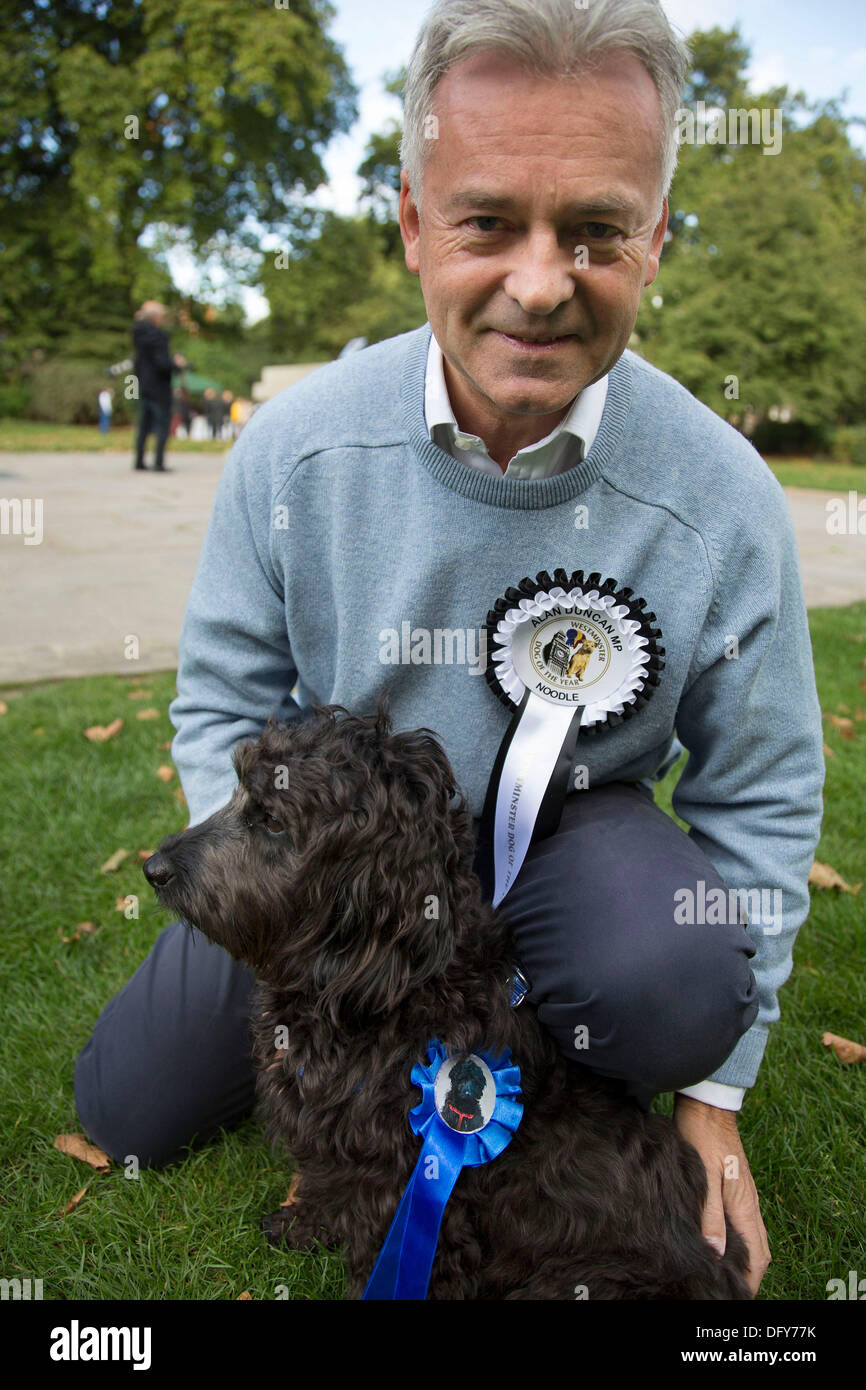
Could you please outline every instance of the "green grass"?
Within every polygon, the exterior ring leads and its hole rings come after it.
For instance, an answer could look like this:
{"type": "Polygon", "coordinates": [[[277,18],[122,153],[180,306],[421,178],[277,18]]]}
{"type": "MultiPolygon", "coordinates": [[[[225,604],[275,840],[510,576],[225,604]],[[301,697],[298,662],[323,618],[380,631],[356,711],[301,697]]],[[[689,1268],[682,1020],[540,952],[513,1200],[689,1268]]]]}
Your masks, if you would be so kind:
{"type": "MultiPolygon", "coordinates": [[[[145,1170],[133,1181],[117,1166],[103,1176],[51,1148],[55,1134],[79,1130],[72,1088],[73,1064],[99,1013],[145,956],[169,915],[158,910],[135,855],[186,823],[185,810],[155,771],[170,755],[158,746],[173,734],[165,711],[174,692],[173,673],[145,677],[150,699],[129,701],[130,680],[98,677],[2,691],[9,713],[0,717],[0,750],[5,771],[3,949],[0,982],[6,1011],[0,1051],[0,1151],[6,1200],[0,1209],[1,1276],[43,1278],[46,1299],[235,1299],[246,1290],[256,1299],[273,1299],[282,1284],[294,1300],[341,1298],[345,1283],[336,1255],[309,1257],[271,1249],[257,1227],[260,1214],[274,1210],[286,1193],[288,1173],[250,1119],[165,1170],[145,1170]],[[85,726],[123,717],[122,733],[106,744],[92,744],[82,736],[85,726]],[[121,845],[133,853],[115,874],[100,875],[101,864],[121,845]],[[114,902],[128,893],[140,898],[139,920],[126,920],[114,902]],[[81,921],[93,921],[96,931],[73,943],[60,941],[81,921]],[[148,705],[160,709],[160,719],[141,723],[134,714],[148,705]],[[86,1185],[86,1195],[67,1217],[58,1213],[86,1185]]],[[[827,1281],[855,1269],[866,1276],[866,1066],[845,1068],[820,1042],[825,1030],[866,1041],[865,890],[857,897],[815,892],[812,912],[796,943],[794,973],[781,995],[782,1018],[773,1030],[764,1063],[739,1119],[741,1133],[758,1189],[773,1257],[760,1297],[825,1300],[827,1281]]],[[[866,878],[862,847],[866,808],[866,720],[856,721],[853,742],[829,725],[825,828],[819,855],[852,883],[866,878]]],[[[826,712],[866,709],[866,604],[811,613],[821,704],[826,712]]],[[[660,788],[660,801],[669,810],[676,770],[660,788]]],[[[655,1103],[669,1114],[671,1096],[655,1103]]]]}
{"type": "MultiPolygon", "coordinates": [[[[65,425],[2,417],[0,421],[0,451],[17,452],[126,451],[132,453],[134,446],[134,428],[131,424],[112,427],[107,435],[103,435],[96,425],[65,425]]],[[[217,440],[197,441],[172,439],[167,444],[168,451],[199,453],[223,452],[230,448],[230,441],[217,440]]],[[[147,458],[153,453],[153,439],[148,442],[147,458]]]]}
{"type": "Polygon", "coordinates": [[[816,460],[805,458],[785,458],[765,455],[765,460],[783,486],[845,492],[849,490],[862,491],[866,488],[866,469],[849,463],[816,460]]]}

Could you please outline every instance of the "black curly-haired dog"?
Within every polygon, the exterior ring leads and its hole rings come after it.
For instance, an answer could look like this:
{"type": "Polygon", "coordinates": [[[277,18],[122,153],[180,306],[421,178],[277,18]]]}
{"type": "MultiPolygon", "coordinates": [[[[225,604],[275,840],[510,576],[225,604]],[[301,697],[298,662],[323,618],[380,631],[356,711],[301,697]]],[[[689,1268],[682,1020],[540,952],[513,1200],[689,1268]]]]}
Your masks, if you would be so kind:
{"type": "Polygon", "coordinates": [[[707,1180],[702,1160],[666,1117],[645,1113],[588,1068],[564,1058],[527,1005],[511,1009],[509,934],[483,898],[472,868],[475,848],[472,820],[443,751],[430,730],[395,733],[382,705],[376,715],[355,718],[340,706],[316,707],[310,720],[286,726],[271,721],[261,737],[234,752],[239,784],[229,803],[203,823],[168,838],[144,868],[161,901],[254,970],[259,981],[253,1018],[259,1094],[270,1137],[285,1147],[301,1174],[294,1201],[263,1222],[271,1241],[306,1250],[320,1243],[345,1247],[352,1298],[363,1292],[421,1149],[406,1117],[420,1097],[409,1077],[413,1063],[428,1064],[427,1041],[438,1038],[449,1055],[510,1050],[520,1071],[524,1116],[508,1148],[492,1162],[462,1171],[445,1210],[428,1295],[435,1299],[747,1299],[747,1251],[742,1237],[728,1225],[726,1254],[720,1259],[699,1231],[707,1180]]]}

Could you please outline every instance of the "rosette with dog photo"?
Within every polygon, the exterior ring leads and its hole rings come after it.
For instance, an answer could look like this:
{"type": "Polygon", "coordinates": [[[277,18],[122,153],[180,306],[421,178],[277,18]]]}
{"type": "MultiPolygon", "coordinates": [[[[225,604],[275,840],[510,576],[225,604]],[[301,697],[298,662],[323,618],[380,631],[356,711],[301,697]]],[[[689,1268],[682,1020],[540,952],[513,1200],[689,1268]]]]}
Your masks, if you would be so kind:
{"type": "Polygon", "coordinates": [[[558,827],[580,730],[592,733],[631,717],[651,696],[664,666],[661,632],[643,600],[610,578],[557,568],[552,577],[546,570],[507,589],[488,614],[486,629],[488,660],[486,679],[496,695],[514,712],[493,766],[482,818],[481,840],[488,852],[486,870],[490,870],[491,851],[494,875],[492,902],[496,907],[513,884],[531,842],[554,833],[558,827]]]}
{"type": "Polygon", "coordinates": [[[520,1068],[513,1062],[508,1048],[497,1057],[486,1053],[448,1057],[438,1039],[428,1042],[428,1065],[414,1064],[410,1079],[422,1092],[421,1100],[409,1114],[411,1129],[423,1139],[422,1149],[364,1293],[364,1301],[425,1299],[446,1204],[463,1167],[478,1167],[498,1157],[510,1143],[524,1114],[520,1093],[520,1068]]]}

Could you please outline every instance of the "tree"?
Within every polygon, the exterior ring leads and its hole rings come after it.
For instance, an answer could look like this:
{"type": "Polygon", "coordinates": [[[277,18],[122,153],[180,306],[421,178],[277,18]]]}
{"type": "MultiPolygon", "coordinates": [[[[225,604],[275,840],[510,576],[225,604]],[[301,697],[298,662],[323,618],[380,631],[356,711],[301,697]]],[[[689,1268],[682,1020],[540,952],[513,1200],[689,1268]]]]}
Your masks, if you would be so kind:
{"type": "Polygon", "coordinates": [[[690,56],[690,63],[683,94],[684,105],[691,105],[700,100],[707,105],[726,108],[739,106],[744,95],[744,73],[750,57],[750,50],[742,38],[738,26],[727,32],[717,26],[707,31],[695,31],[687,40],[690,56]]]}
{"type": "Polygon", "coordinates": [[[747,92],[739,68],[748,56],[736,31],[693,35],[690,46],[702,65],[689,86],[697,101],[716,102],[725,111],[751,107],[766,113],[768,133],[773,113],[781,113],[782,146],[777,154],[765,154],[763,143],[684,144],[670,197],[670,230],[657,279],[645,293],[637,325],[640,351],[728,420],[751,433],[761,424],[764,443],[826,445],[832,425],[863,420],[866,378],[861,348],[866,332],[863,297],[851,295],[851,287],[866,278],[866,161],[849,143],[846,121],[835,102],[809,107],[803,95],[782,88],[760,96],[747,92]]]}
{"type": "Polygon", "coordinates": [[[146,227],[159,222],[204,252],[230,227],[233,243],[256,247],[262,229],[291,224],[296,193],[310,193],[326,179],[319,153],[335,133],[348,130],[357,114],[356,95],[342,53],[325,31],[335,11],[325,0],[206,0],[27,0],[18,8],[4,6],[0,28],[5,77],[0,102],[0,198],[4,206],[0,330],[7,358],[14,360],[38,342],[60,350],[73,325],[99,321],[101,312],[127,316],[136,299],[158,287],[165,273],[139,245],[146,227]]]}
{"type": "MultiPolygon", "coordinates": [[[[399,151],[402,129],[400,122],[392,120],[387,130],[373,134],[369,137],[364,158],[357,171],[362,181],[361,205],[366,208],[370,217],[382,227],[384,252],[390,257],[402,259],[403,247],[398,220],[398,205],[401,186],[401,169],[399,151]]],[[[393,96],[402,97],[406,76],[405,66],[385,76],[384,89],[393,96]]]]}
{"type": "Polygon", "coordinates": [[[329,210],[318,215],[316,233],[291,248],[269,253],[262,274],[262,285],[270,306],[270,336],[275,356],[284,361],[314,361],[331,359],[351,337],[364,336],[371,343],[418,326],[425,321],[426,313],[417,278],[391,253],[380,225],[369,217],[344,217],[329,210]]]}

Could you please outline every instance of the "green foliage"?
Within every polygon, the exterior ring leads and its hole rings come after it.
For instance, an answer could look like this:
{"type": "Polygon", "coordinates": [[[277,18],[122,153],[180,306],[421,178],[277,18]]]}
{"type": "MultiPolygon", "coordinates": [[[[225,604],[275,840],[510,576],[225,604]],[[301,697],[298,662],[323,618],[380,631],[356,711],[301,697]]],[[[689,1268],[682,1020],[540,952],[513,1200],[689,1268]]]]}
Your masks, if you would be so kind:
{"type": "MultiPolygon", "coordinates": [[[[766,449],[826,449],[832,424],[862,420],[866,381],[862,344],[866,336],[866,306],[862,295],[851,295],[851,285],[866,280],[866,235],[864,231],[866,161],[848,142],[847,123],[832,102],[804,122],[804,102],[783,90],[759,99],[734,89],[736,104],[782,113],[782,147],[778,154],[765,154],[762,143],[683,145],[670,199],[669,237],[656,281],[645,291],[636,329],[642,353],[766,449]]],[[[732,83],[729,69],[722,85],[732,83]]]]}
{"type": "MultiPolygon", "coordinates": [[[[236,244],[256,245],[260,232],[250,225],[284,225],[292,193],[315,190],[326,178],[319,153],[335,133],[348,130],[357,114],[355,93],[341,52],[325,31],[335,11],[325,0],[294,0],[286,9],[261,0],[103,0],[66,0],[61,4],[4,5],[0,18],[0,47],[5,65],[0,107],[0,198],[4,206],[0,284],[0,332],[7,369],[37,348],[79,355],[75,334],[98,335],[113,318],[126,319],[141,296],[165,298],[171,281],[138,243],[143,231],[156,223],[163,226],[163,245],[176,233],[202,252],[228,226],[236,244]]],[[[105,351],[110,361],[117,351],[116,337],[105,351]]]]}
{"type": "Polygon", "coordinates": [[[32,419],[58,423],[88,424],[98,420],[97,398],[100,391],[107,387],[113,391],[113,419],[132,418],[137,405],[124,401],[122,388],[117,379],[112,380],[90,361],[51,359],[34,365],[29,372],[30,409],[29,414],[32,419]]]}
{"type": "Polygon", "coordinates": [[[856,426],[842,427],[835,431],[831,448],[832,458],[841,462],[849,462],[856,466],[866,468],[866,424],[856,426]]]}
{"type": "Polygon", "coordinates": [[[744,73],[751,55],[748,46],[743,41],[737,24],[729,32],[717,26],[707,31],[696,31],[686,40],[691,59],[683,96],[683,105],[690,105],[700,100],[707,104],[725,107],[739,105],[744,92],[744,73]]]}
{"type": "Polygon", "coordinates": [[[0,384],[0,418],[5,417],[17,419],[25,418],[29,412],[31,397],[31,390],[23,384],[0,384]]]}
{"type": "Polygon", "coordinates": [[[175,327],[168,326],[171,352],[182,354],[191,366],[192,372],[218,383],[221,389],[230,389],[235,396],[250,397],[252,383],[260,377],[262,365],[273,359],[270,344],[260,332],[245,330],[243,323],[243,312],[240,305],[229,303],[218,309],[188,299],[177,314],[175,327]]]}
{"type": "Polygon", "coordinates": [[[262,282],[271,307],[270,341],[277,360],[302,362],[332,359],[352,336],[365,336],[371,343],[417,327],[427,319],[418,278],[412,275],[400,260],[389,256],[383,231],[373,219],[344,217],[329,211],[320,216],[320,234],[302,244],[287,257],[285,253],[270,253],[263,269],[262,282]]]}

